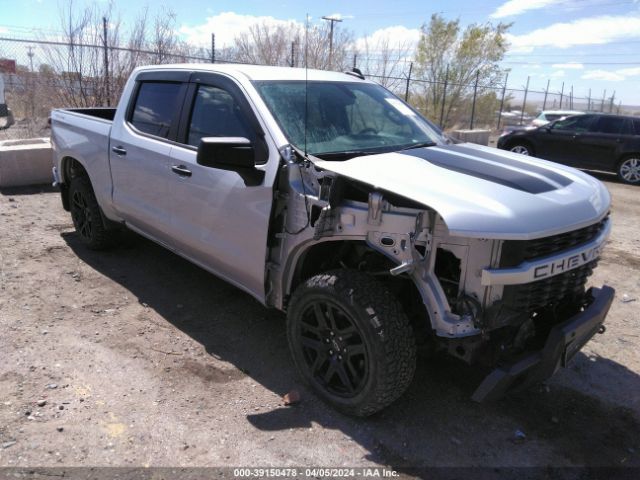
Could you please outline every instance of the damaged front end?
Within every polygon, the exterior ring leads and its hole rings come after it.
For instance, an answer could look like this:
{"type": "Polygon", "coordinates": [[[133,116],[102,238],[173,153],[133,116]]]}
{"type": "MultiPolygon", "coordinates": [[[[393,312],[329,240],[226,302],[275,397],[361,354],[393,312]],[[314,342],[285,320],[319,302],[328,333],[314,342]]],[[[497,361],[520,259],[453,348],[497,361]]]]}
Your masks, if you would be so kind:
{"type": "Polygon", "coordinates": [[[603,331],[602,325],[615,292],[609,287],[585,290],[586,281],[595,266],[610,229],[609,218],[579,230],[534,240],[508,240],[454,236],[438,212],[422,204],[393,193],[319,167],[312,162],[297,158],[293,150],[283,149],[283,163],[277,187],[267,275],[268,303],[280,309],[286,310],[289,294],[304,280],[320,272],[340,268],[360,270],[376,277],[401,301],[412,323],[418,342],[436,350],[443,350],[469,364],[478,364],[494,370],[472,396],[478,401],[496,398],[511,390],[545,379],[566,363],[595,333],[603,331]]]}

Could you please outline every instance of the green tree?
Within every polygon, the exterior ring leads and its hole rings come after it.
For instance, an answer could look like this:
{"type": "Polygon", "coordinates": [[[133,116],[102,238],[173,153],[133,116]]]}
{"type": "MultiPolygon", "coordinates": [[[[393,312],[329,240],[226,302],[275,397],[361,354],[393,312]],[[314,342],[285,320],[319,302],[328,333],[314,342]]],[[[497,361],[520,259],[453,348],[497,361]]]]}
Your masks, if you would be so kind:
{"type": "Polygon", "coordinates": [[[442,110],[445,80],[447,84],[443,123],[443,127],[451,126],[452,112],[457,111],[465,99],[473,94],[473,86],[478,78],[478,97],[482,96],[491,89],[499,86],[503,80],[504,74],[499,65],[508,47],[505,34],[512,24],[471,24],[462,31],[459,20],[448,21],[438,14],[433,14],[429,23],[422,26],[421,35],[416,52],[414,65],[418,79],[423,80],[413,99],[419,109],[432,119],[438,121],[442,110]]]}

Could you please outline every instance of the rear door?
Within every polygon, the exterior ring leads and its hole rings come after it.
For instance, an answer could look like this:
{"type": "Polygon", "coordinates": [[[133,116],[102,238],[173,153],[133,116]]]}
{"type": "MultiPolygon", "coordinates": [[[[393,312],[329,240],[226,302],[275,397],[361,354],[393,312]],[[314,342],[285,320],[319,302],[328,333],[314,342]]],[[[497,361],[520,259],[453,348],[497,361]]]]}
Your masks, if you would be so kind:
{"type": "Polygon", "coordinates": [[[109,153],[113,184],[113,202],[120,215],[134,230],[138,230],[170,246],[169,236],[170,216],[169,183],[169,165],[172,143],[177,133],[178,120],[188,85],[189,72],[144,72],[139,75],[123,122],[115,122],[112,129],[109,153]]]}
{"type": "Polygon", "coordinates": [[[268,159],[277,166],[279,155],[274,147],[268,145],[261,125],[243,91],[234,81],[221,75],[205,73],[193,75],[180,123],[179,144],[171,152],[169,185],[171,212],[171,231],[180,252],[195,262],[247,291],[262,301],[265,294],[264,287],[267,250],[267,239],[273,192],[273,175],[267,175],[259,185],[247,184],[237,172],[198,165],[196,159],[198,146],[202,137],[244,137],[249,139],[256,150],[257,170],[266,170],[268,159]]]}
{"type": "Polygon", "coordinates": [[[583,167],[602,170],[614,171],[620,156],[620,149],[625,140],[632,135],[632,124],[628,118],[616,116],[600,116],[592,125],[589,132],[584,134],[579,137],[580,149],[583,153],[583,167]]]}
{"type": "Polygon", "coordinates": [[[555,122],[548,127],[542,127],[536,131],[536,155],[542,158],[573,166],[580,166],[582,159],[582,155],[577,143],[578,138],[586,132],[588,132],[590,127],[594,120],[594,116],[590,115],[579,115],[570,117],[555,122]]]}

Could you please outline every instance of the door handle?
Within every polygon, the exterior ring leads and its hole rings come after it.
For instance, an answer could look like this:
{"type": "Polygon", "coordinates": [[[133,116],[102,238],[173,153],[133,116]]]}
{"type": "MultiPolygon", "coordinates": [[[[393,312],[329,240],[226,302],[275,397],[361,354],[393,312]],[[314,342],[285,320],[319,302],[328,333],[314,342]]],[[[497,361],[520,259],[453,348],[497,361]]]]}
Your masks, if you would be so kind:
{"type": "Polygon", "coordinates": [[[112,152],[119,156],[125,156],[127,153],[126,149],[125,149],[121,146],[115,146],[117,147],[112,147],[112,152]]]}
{"type": "Polygon", "coordinates": [[[192,172],[183,165],[173,165],[171,168],[172,171],[180,176],[189,177],[192,175],[192,172]]]}

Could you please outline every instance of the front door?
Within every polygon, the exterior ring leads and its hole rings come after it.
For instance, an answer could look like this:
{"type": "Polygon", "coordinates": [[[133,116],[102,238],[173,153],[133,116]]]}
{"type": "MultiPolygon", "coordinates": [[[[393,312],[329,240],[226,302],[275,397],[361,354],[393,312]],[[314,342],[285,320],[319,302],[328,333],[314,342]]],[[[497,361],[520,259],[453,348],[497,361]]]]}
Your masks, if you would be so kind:
{"type": "Polygon", "coordinates": [[[175,146],[171,153],[170,167],[172,172],[169,182],[172,236],[176,239],[178,250],[197,263],[247,291],[260,300],[264,300],[265,269],[267,253],[267,237],[272,203],[274,171],[280,159],[274,147],[271,155],[260,124],[239,87],[228,79],[212,74],[204,74],[195,79],[189,89],[181,122],[180,146],[175,146]],[[247,137],[256,150],[257,169],[268,171],[260,185],[247,184],[237,172],[199,165],[196,160],[198,146],[202,137],[247,137]]]}
{"type": "Polygon", "coordinates": [[[582,158],[582,154],[579,142],[580,136],[587,132],[594,119],[593,115],[577,115],[555,122],[548,126],[540,127],[536,133],[536,156],[545,159],[572,166],[580,166],[582,158]]]}

